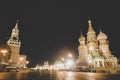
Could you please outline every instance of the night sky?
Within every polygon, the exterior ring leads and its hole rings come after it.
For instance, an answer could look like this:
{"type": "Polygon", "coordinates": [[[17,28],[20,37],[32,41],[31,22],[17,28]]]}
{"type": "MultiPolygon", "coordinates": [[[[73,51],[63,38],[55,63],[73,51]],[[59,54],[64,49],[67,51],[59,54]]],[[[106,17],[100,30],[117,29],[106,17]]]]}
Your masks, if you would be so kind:
{"type": "Polygon", "coordinates": [[[117,3],[118,2],[99,2],[99,1],[94,3],[90,2],[77,2],[68,1],[70,2],[54,1],[49,1],[47,2],[41,2],[37,3],[27,2],[13,2],[15,3],[10,2],[6,2],[4,6],[3,4],[0,9],[0,41],[5,43],[9,38],[11,35],[11,31],[14,27],[17,19],[19,20],[19,24],[20,36],[21,43],[20,54],[24,54],[27,55],[27,58],[30,62],[29,66],[32,67],[38,64],[42,65],[44,61],[48,60],[50,64],[54,64],[55,60],[60,60],[62,56],[63,58],[64,56],[65,58],[70,51],[73,55],[75,59],[76,59],[78,55],[78,51],[77,49],[79,44],[78,39],[80,35],[80,31],[82,30],[84,36],[86,36],[87,31],[88,27],[88,23],[87,22],[89,18],[92,20],[93,27],[97,34],[99,33],[100,25],[102,30],[108,37],[111,53],[112,51],[113,55],[118,56],[120,55],[120,40],[119,36],[120,32],[119,28],[120,28],[120,11],[119,7],[120,7],[117,3]]]}

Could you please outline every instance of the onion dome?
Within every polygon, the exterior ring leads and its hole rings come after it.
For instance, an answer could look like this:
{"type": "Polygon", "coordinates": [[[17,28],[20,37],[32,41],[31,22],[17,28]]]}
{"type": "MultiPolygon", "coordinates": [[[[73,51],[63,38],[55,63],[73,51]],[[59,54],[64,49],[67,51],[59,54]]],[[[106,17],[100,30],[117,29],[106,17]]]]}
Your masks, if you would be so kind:
{"type": "Polygon", "coordinates": [[[100,30],[100,31],[97,37],[97,40],[106,39],[107,39],[107,35],[105,34],[100,30]]]}
{"type": "Polygon", "coordinates": [[[80,35],[79,41],[85,41],[85,37],[82,35],[82,31],[81,33],[81,37],[80,35]]]}

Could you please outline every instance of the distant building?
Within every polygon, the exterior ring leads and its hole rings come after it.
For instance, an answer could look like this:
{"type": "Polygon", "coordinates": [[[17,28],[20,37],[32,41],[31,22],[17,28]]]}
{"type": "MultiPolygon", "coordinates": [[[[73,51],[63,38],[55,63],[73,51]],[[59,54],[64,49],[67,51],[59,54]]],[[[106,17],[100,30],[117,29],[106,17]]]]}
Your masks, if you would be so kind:
{"type": "Polygon", "coordinates": [[[43,68],[44,69],[50,69],[50,66],[48,61],[44,61],[43,68]]]}
{"type": "Polygon", "coordinates": [[[108,39],[107,35],[102,32],[102,31],[101,29],[99,33],[96,37],[96,32],[94,30],[92,26],[91,20],[88,20],[88,27],[87,38],[84,37],[81,31],[81,37],[80,35],[79,41],[80,45],[78,47],[79,56],[76,62],[78,67],[81,66],[87,66],[96,68],[105,67],[105,68],[112,67],[116,67],[118,63],[118,62],[117,58],[113,56],[109,48],[108,40],[106,39],[108,39]]]}

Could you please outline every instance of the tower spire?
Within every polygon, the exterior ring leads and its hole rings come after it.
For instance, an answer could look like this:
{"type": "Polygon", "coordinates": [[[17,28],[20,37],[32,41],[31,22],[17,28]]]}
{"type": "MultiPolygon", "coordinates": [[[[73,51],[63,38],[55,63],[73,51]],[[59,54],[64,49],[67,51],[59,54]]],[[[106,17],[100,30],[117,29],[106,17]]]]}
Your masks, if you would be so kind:
{"type": "Polygon", "coordinates": [[[100,32],[102,32],[101,27],[102,26],[98,26],[101,28],[99,28],[100,32]]]}
{"type": "Polygon", "coordinates": [[[90,19],[88,19],[88,32],[94,32],[92,25],[92,23],[90,19]]]}
{"type": "Polygon", "coordinates": [[[101,28],[99,29],[100,33],[104,33],[102,31],[101,26],[98,26],[101,28]]]}
{"type": "Polygon", "coordinates": [[[19,34],[18,23],[18,19],[17,21],[14,28],[12,29],[11,38],[11,39],[18,40],[19,40],[19,34]]]}
{"type": "Polygon", "coordinates": [[[85,38],[82,33],[82,29],[81,32],[80,41],[85,41],[85,38]]]}
{"type": "Polygon", "coordinates": [[[81,34],[81,36],[83,36],[82,31],[83,30],[80,30],[81,34]]]}
{"type": "Polygon", "coordinates": [[[89,18],[88,21],[89,26],[91,26],[91,20],[89,18]]]}
{"type": "Polygon", "coordinates": [[[16,22],[15,29],[19,30],[18,29],[18,21],[19,23],[18,18],[16,22]]]}

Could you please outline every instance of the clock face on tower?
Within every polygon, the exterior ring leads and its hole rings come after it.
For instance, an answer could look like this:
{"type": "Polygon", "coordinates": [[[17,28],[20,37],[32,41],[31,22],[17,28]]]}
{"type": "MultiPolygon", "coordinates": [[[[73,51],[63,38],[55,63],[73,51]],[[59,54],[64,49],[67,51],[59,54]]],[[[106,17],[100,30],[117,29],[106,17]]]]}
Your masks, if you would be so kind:
{"type": "Polygon", "coordinates": [[[13,37],[13,40],[17,40],[17,38],[15,37],[13,37]]]}

